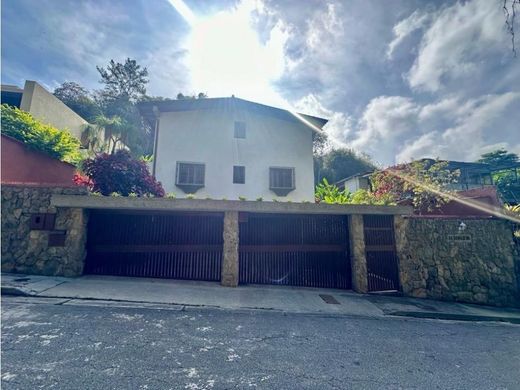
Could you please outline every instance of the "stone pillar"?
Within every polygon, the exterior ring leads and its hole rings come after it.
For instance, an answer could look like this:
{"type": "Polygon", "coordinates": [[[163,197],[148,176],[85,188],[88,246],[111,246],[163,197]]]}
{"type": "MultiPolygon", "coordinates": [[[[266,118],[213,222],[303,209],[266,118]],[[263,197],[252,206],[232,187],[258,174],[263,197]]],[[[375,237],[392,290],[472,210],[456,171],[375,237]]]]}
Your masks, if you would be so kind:
{"type": "Polygon", "coordinates": [[[361,293],[367,293],[368,291],[367,268],[363,222],[363,215],[351,215],[349,218],[349,225],[351,256],[352,280],[352,286],[355,291],[361,293]]]}
{"type": "MultiPolygon", "coordinates": [[[[408,295],[411,291],[410,286],[411,286],[410,273],[410,266],[409,255],[407,252],[407,243],[406,239],[407,237],[406,233],[408,220],[399,215],[394,215],[394,232],[396,253],[398,261],[399,280],[399,284],[403,293],[408,295]]],[[[421,293],[421,297],[425,297],[425,295],[421,293]]]]}
{"type": "Polygon", "coordinates": [[[238,211],[226,211],[224,216],[223,237],[223,256],[221,276],[221,285],[229,287],[235,287],[238,285],[239,273],[239,255],[238,251],[239,237],[239,230],[238,211]]]}

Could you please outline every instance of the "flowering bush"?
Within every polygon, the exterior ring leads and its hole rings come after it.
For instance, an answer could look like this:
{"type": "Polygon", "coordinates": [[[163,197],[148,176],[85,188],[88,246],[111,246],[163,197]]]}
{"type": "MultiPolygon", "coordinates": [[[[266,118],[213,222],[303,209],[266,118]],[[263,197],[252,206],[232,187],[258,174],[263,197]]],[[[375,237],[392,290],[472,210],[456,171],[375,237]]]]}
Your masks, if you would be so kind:
{"type": "Polygon", "coordinates": [[[159,197],[163,197],[165,193],[160,182],[157,182],[155,178],[149,173],[146,163],[132,158],[129,152],[125,150],[120,150],[113,154],[102,153],[93,159],[86,159],[83,164],[83,169],[86,174],[93,182],[93,190],[105,195],[116,193],[127,196],[131,193],[141,196],[146,196],[151,195],[159,197]]]}
{"type": "Polygon", "coordinates": [[[76,173],[73,178],[73,181],[75,185],[87,187],[88,189],[92,190],[94,184],[92,180],[87,176],[83,175],[79,173],[76,173]]]}
{"type": "Polygon", "coordinates": [[[373,195],[378,199],[387,198],[396,202],[407,200],[411,201],[416,211],[420,212],[431,211],[442,206],[449,201],[450,197],[449,184],[456,183],[460,172],[457,170],[453,172],[447,169],[447,162],[434,160],[424,160],[420,161],[416,161],[406,164],[401,164],[376,173],[371,177],[372,187],[374,188],[373,195]]]}

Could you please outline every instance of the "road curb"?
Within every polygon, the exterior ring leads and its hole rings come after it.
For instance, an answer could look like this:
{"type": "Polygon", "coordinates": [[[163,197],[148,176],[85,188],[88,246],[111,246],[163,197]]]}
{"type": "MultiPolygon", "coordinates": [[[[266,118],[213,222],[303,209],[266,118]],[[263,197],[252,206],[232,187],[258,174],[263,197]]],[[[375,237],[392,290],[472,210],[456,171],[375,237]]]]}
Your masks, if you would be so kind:
{"type": "Polygon", "coordinates": [[[431,312],[409,311],[393,311],[385,313],[387,315],[407,317],[418,318],[436,319],[449,320],[464,321],[477,322],[481,321],[492,322],[506,322],[516,324],[520,324],[520,318],[513,317],[495,316],[479,315],[467,314],[447,313],[431,312]]]}
{"type": "Polygon", "coordinates": [[[33,295],[24,290],[17,287],[7,286],[1,286],[1,295],[16,296],[33,296],[33,295]]]}

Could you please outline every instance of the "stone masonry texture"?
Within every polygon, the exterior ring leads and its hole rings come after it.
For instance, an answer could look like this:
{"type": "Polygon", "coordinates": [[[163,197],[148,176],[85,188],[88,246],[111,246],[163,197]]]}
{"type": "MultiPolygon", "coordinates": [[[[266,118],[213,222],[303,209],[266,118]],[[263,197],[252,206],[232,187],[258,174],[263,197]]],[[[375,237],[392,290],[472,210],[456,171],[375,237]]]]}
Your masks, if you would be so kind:
{"type": "Polygon", "coordinates": [[[85,248],[87,221],[87,212],[78,208],[55,208],[49,205],[52,194],[84,194],[85,190],[81,188],[68,188],[7,185],[3,184],[1,191],[1,226],[2,230],[1,245],[1,268],[3,272],[9,272],[55,276],[77,276],[82,274],[86,252],[85,248]],[[65,231],[65,246],[48,246],[50,230],[30,230],[31,215],[35,213],[55,213],[56,217],[54,231],[65,231]]]}
{"type": "Polygon", "coordinates": [[[411,218],[395,217],[396,245],[399,258],[399,267],[401,287],[404,294],[410,296],[500,306],[520,306],[520,286],[518,278],[519,254],[513,238],[513,226],[509,221],[497,219],[455,219],[411,218]],[[460,229],[462,221],[465,225],[465,229],[460,229]]]}
{"type": "Polygon", "coordinates": [[[239,255],[238,251],[239,237],[239,230],[238,211],[226,211],[224,216],[223,237],[224,244],[223,245],[223,257],[221,277],[221,283],[223,286],[234,287],[238,286],[239,272],[239,255]]]}
{"type": "Polygon", "coordinates": [[[363,217],[362,215],[351,215],[349,219],[350,246],[352,274],[352,286],[355,291],[360,293],[364,293],[368,292],[367,267],[365,247],[363,217]]]}

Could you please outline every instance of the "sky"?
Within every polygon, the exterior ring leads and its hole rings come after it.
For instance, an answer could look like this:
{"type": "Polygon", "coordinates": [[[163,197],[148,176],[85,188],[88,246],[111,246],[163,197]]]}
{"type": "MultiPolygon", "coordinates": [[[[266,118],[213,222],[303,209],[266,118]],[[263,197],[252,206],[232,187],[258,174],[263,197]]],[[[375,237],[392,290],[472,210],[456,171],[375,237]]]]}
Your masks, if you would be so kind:
{"type": "Polygon", "coordinates": [[[4,0],[1,9],[2,83],[23,86],[24,80],[36,80],[51,91],[62,82],[75,81],[92,90],[101,88],[96,66],[105,66],[111,58],[122,63],[129,56],[149,70],[148,95],[174,97],[177,93],[192,94],[204,92],[210,97],[234,96],[329,119],[325,129],[335,146],[345,146],[368,155],[382,166],[424,157],[474,161],[483,153],[502,147],[520,154],[520,57],[513,58],[510,38],[505,28],[501,0],[434,1],[416,0],[346,0],[340,1],[306,0],[282,1],[260,0],[213,1],[207,0],[4,0]]]}

